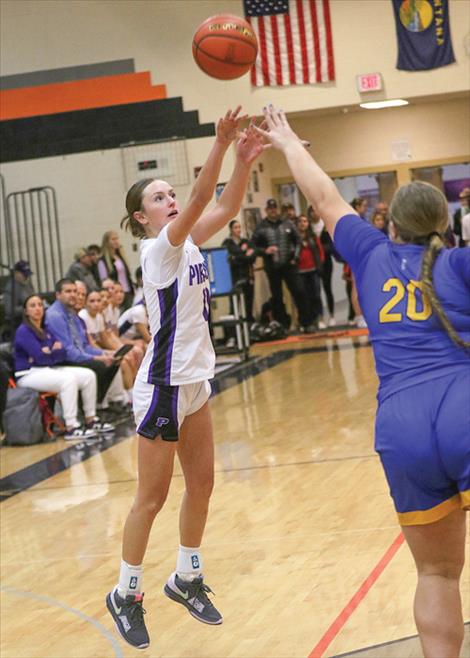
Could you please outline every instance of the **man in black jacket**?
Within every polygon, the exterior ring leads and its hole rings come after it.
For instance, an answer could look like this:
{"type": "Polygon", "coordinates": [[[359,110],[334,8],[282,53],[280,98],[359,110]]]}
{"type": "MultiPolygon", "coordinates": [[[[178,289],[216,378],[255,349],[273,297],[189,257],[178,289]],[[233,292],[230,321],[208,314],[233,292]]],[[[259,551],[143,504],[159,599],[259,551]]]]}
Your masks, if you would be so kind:
{"type": "Polygon", "coordinates": [[[307,327],[308,319],[298,272],[297,264],[300,248],[300,238],[293,223],[287,219],[281,219],[276,199],[268,199],[265,210],[266,216],[255,229],[252,239],[258,253],[263,256],[264,268],[268,278],[271,292],[274,319],[281,323],[287,330],[290,325],[290,319],[284,306],[282,290],[282,282],[285,281],[297,308],[301,327],[307,327]]]}

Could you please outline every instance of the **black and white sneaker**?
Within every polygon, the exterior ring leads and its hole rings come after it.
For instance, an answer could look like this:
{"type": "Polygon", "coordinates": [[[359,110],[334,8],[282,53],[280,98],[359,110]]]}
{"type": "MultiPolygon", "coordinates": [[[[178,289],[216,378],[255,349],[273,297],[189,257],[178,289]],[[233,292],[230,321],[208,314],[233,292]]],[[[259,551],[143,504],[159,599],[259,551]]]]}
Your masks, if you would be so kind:
{"type": "Polygon", "coordinates": [[[128,595],[124,598],[120,597],[115,589],[106,596],[106,605],[114,620],[119,633],[124,640],[134,647],[140,649],[148,648],[150,641],[143,617],[146,612],[143,606],[143,594],[128,595]]]}
{"type": "Polygon", "coordinates": [[[94,429],[79,425],[71,429],[67,429],[64,435],[64,439],[67,441],[83,441],[96,439],[97,433],[94,429]]]}
{"type": "Polygon", "coordinates": [[[110,433],[115,431],[115,426],[110,423],[106,422],[102,422],[97,415],[90,424],[89,422],[86,427],[89,429],[93,430],[97,433],[101,434],[102,433],[110,433]]]}
{"type": "Polygon", "coordinates": [[[209,593],[214,593],[208,586],[204,584],[202,577],[196,578],[190,582],[184,581],[174,572],[168,580],[164,588],[165,595],[171,599],[185,606],[191,615],[200,621],[208,624],[215,625],[221,624],[223,620],[222,616],[210,601],[207,595],[209,593]]]}

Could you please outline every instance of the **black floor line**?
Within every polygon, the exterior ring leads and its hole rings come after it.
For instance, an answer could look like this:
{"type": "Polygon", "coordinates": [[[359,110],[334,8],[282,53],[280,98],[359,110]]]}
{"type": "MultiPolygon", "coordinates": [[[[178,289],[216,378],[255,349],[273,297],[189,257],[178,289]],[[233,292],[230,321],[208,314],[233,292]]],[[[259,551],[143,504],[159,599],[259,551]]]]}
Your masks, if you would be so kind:
{"type": "MultiPolygon", "coordinates": [[[[129,421],[117,426],[115,434],[105,437],[94,443],[80,443],[73,445],[0,479],[0,502],[7,500],[18,494],[63,471],[78,463],[86,460],[100,452],[102,452],[135,435],[135,425],[129,421]]],[[[290,349],[279,351],[263,356],[254,357],[243,363],[235,365],[217,375],[212,382],[212,395],[214,396],[294,357],[302,354],[357,349],[370,346],[369,343],[352,342],[344,345],[333,344],[329,346],[315,346],[298,349],[290,349]]],[[[248,470],[262,467],[253,466],[238,470],[248,470]]],[[[28,450],[26,446],[17,449],[28,450]]]]}
{"type": "MultiPolygon", "coordinates": [[[[378,455],[374,453],[363,455],[356,455],[344,457],[321,459],[317,459],[295,462],[289,462],[277,464],[265,464],[227,469],[216,469],[214,474],[224,474],[256,470],[273,469],[287,467],[322,464],[354,460],[374,459],[378,459],[378,455]]],[[[30,493],[34,493],[46,491],[56,491],[68,489],[119,484],[123,484],[137,481],[137,477],[120,480],[108,480],[105,482],[86,482],[78,484],[70,484],[56,487],[52,486],[37,487],[30,493]]],[[[172,478],[183,478],[183,473],[172,474],[172,478]]]]}

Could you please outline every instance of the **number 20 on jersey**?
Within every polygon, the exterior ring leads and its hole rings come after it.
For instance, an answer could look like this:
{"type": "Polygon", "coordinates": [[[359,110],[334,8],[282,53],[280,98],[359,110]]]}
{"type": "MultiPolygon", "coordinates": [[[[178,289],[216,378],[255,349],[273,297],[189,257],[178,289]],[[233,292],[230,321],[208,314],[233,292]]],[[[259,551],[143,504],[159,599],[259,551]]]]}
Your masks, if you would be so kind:
{"type": "Polygon", "coordinates": [[[394,292],[393,296],[383,305],[379,312],[379,319],[380,323],[402,322],[403,318],[403,314],[394,310],[406,295],[406,317],[414,321],[425,321],[431,316],[432,312],[431,304],[423,292],[422,282],[411,280],[405,287],[399,278],[389,278],[384,284],[382,288],[382,292],[394,292]],[[420,292],[421,304],[422,308],[418,311],[418,306],[416,292],[417,288],[420,292]]]}

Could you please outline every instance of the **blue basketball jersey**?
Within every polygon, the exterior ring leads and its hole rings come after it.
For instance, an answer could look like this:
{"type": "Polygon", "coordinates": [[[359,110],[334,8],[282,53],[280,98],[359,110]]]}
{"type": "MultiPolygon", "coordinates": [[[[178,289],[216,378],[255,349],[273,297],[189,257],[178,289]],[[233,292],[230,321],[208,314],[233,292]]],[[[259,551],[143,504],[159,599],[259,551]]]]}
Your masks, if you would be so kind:
{"type": "MultiPolygon", "coordinates": [[[[420,280],[421,264],[424,246],[394,243],[381,232],[357,216],[351,214],[341,218],[336,226],[334,237],[335,247],[350,266],[355,276],[361,308],[368,325],[380,383],[378,398],[380,402],[396,391],[451,373],[470,369],[470,352],[456,345],[450,338],[432,309],[428,299],[422,295],[422,284],[420,280]]],[[[464,340],[470,341],[470,248],[443,249],[436,261],[433,272],[433,280],[436,293],[452,325],[464,340]]]]}

